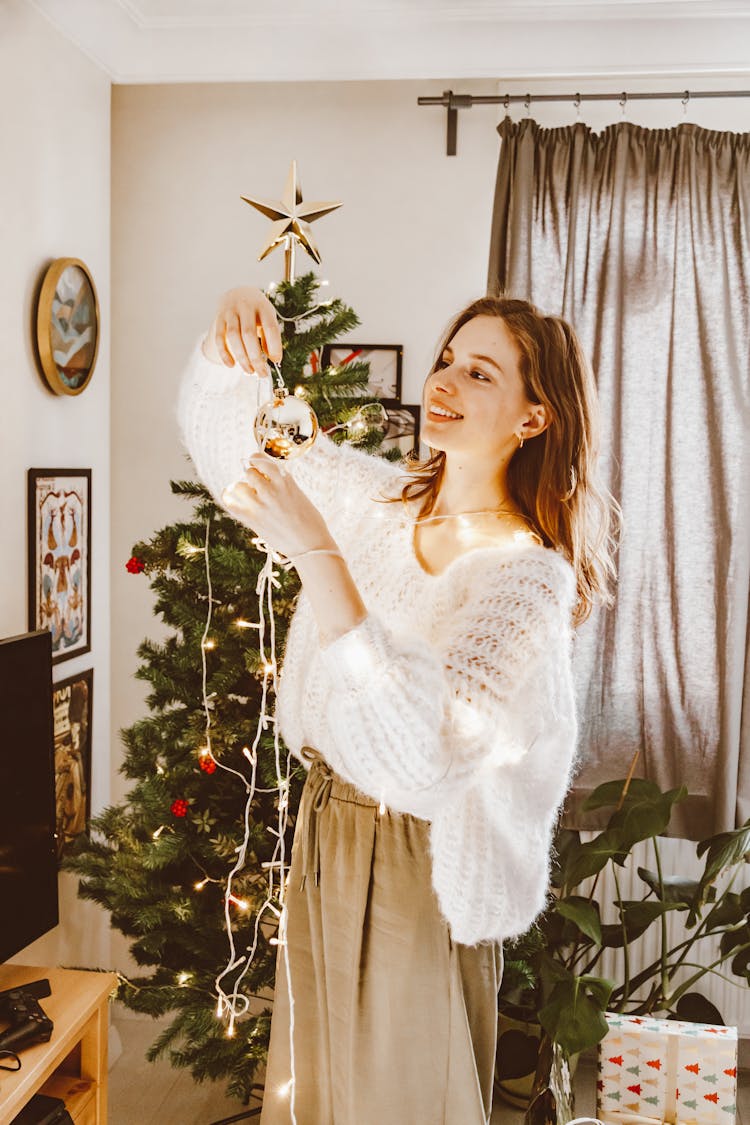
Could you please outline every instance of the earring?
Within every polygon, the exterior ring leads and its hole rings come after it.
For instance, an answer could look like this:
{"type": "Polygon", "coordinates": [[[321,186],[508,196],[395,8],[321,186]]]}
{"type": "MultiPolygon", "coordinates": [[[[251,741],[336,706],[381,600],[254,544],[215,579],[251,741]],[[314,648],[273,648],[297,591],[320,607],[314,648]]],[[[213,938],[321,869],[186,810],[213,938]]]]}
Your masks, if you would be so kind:
{"type": "Polygon", "coordinates": [[[519,436],[519,444],[518,448],[520,449],[522,448],[524,444],[524,440],[525,440],[523,435],[517,435],[515,436],[519,436]]]}

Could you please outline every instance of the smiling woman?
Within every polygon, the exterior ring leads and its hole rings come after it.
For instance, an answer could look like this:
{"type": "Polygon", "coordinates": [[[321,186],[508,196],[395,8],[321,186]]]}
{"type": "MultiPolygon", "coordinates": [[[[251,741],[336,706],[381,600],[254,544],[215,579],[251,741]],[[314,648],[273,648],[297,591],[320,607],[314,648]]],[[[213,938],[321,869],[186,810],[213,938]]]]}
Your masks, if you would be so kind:
{"type": "MultiPolygon", "coordinates": [[[[519,541],[525,530],[535,541],[559,551],[571,562],[577,578],[576,624],[587,618],[596,599],[611,603],[607,588],[614,578],[612,529],[620,515],[615,501],[597,482],[598,426],[596,390],[592,372],[573,329],[559,317],[545,316],[527,301],[485,297],[471,303],[454,318],[445,335],[423,391],[424,441],[434,452],[426,462],[411,465],[411,478],[402,488],[401,499],[421,501],[420,518],[433,526],[420,532],[420,544],[432,542],[435,558],[464,550],[475,541],[464,517],[471,515],[476,540],[519,541]],[[462,510],[461,523],[454,529],[439,526],[462,510]]],[[[429,555],[429,546],[421,546],[422,555],[429,555]]]]}
{"type": "Polygon", "coordinates": [[[257,289],[228,292],[184,379],[179,412],[185,441],[200,475],[220,504],[294,562],[303,585],[288,637],[276,711],[281,735],[308,772],[297,821],[286,900],[286,949],[279,955],[262,1125],[295,1122],[486,1123],[491,1109],[502,939],[525,931],[546,902],[552,830],[572,774],[577,731],[571,668],[572,629],[597,597],[606,598],[610,506],[594,486],[595,402],[593,382],[570,327],[522,302],[478,301],[455,318],[424,387],[425,438],[433,453],[426,463],[401,467],[320,435],[309,453],[281,468],[256,453],[244,473],[254,413],[271,391],[257,327],[269,355],[280,357],[281,341],[273,307],[257,289]]]}
{"type": "Polygon", "coordinates": [[[431,569],[471,546],[498,544],[525,534],[543,543],[518,505],[509,497],[506,478],[507,466],[513,454],[528,439],[541,433],[547,426],[545,405],[529,402],[520,370],[521,352],[501,318],[481,313],[462,324],[445,346],[424,386],[425,412],[424,440],[434,449],[451,454],[441,479],[440,498],[424,515],[433,525],[415,532],[415,547],[431,569]],[[459,525],[452,522],[452,509],[464,505],[469,488],[476,511],[465,512],[459,525]]]}

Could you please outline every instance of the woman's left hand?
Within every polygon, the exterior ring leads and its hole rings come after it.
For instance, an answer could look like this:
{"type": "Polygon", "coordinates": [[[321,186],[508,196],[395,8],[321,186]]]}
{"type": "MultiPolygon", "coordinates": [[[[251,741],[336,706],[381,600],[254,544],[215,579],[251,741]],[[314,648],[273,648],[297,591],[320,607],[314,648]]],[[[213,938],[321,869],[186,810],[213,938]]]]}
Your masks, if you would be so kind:
{"type": "Polygon", "coordinates": [[[223,491],[222,500],[232,515],[255,532],[270,547],[290,559],[309,549],[331,546],[332,538],[323,516],[284,468],[261,453],[250,456],[246,475],[223,491]]]}

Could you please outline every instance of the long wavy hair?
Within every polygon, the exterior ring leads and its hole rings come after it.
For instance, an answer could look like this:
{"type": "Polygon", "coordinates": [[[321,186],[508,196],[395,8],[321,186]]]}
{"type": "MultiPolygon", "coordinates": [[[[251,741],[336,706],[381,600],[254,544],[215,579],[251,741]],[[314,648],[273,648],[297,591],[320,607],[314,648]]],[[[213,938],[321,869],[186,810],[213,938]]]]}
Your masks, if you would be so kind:
{"type": "MultiPolygon", "coordinates": [[[[510,498],[545,545],[558,550],[572,564],[577,580],[577,599],[572,620],[575,627],[588,618],[595,603],[613,604],[616,569],[614,559],[621,522],[621,508],[615,499],[598,479],[599,429],[598,397],[593,373],[573,328],[559,316],[546,316],[528,301],[503,297],[484,297],[470,303],[453,320],[442,338],[430,374],[437,369],[444,351],[461,327],[477,316],[501,317],[520,350],[520,371],[528,401],[545,406],[548,423],[543,432],[528,440],[512,456],[507,469],[507,487],[510,498]]],[[[419,516],[429,515],[434,509],[444,475],[446,454],[437,450],[424,461],[415,456],[408,461],[409,477],[399,496],[389,497],[389,502],[420,501],[419,516]]]]}

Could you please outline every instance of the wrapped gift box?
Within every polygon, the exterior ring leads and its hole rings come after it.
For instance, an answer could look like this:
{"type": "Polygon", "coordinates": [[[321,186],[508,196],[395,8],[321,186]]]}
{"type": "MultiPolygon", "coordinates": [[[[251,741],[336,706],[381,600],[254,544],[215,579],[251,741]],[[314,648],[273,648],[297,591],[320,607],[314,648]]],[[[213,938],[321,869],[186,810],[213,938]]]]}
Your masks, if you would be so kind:
{"type": "Polygon", "coordinates": [[[599,1045],[597,1093],[597,1116],[608,1125],[734,1125],[736,1112],[737,1029],[732,1027],[605,1013],[610,1030],[599,1045]]]}

